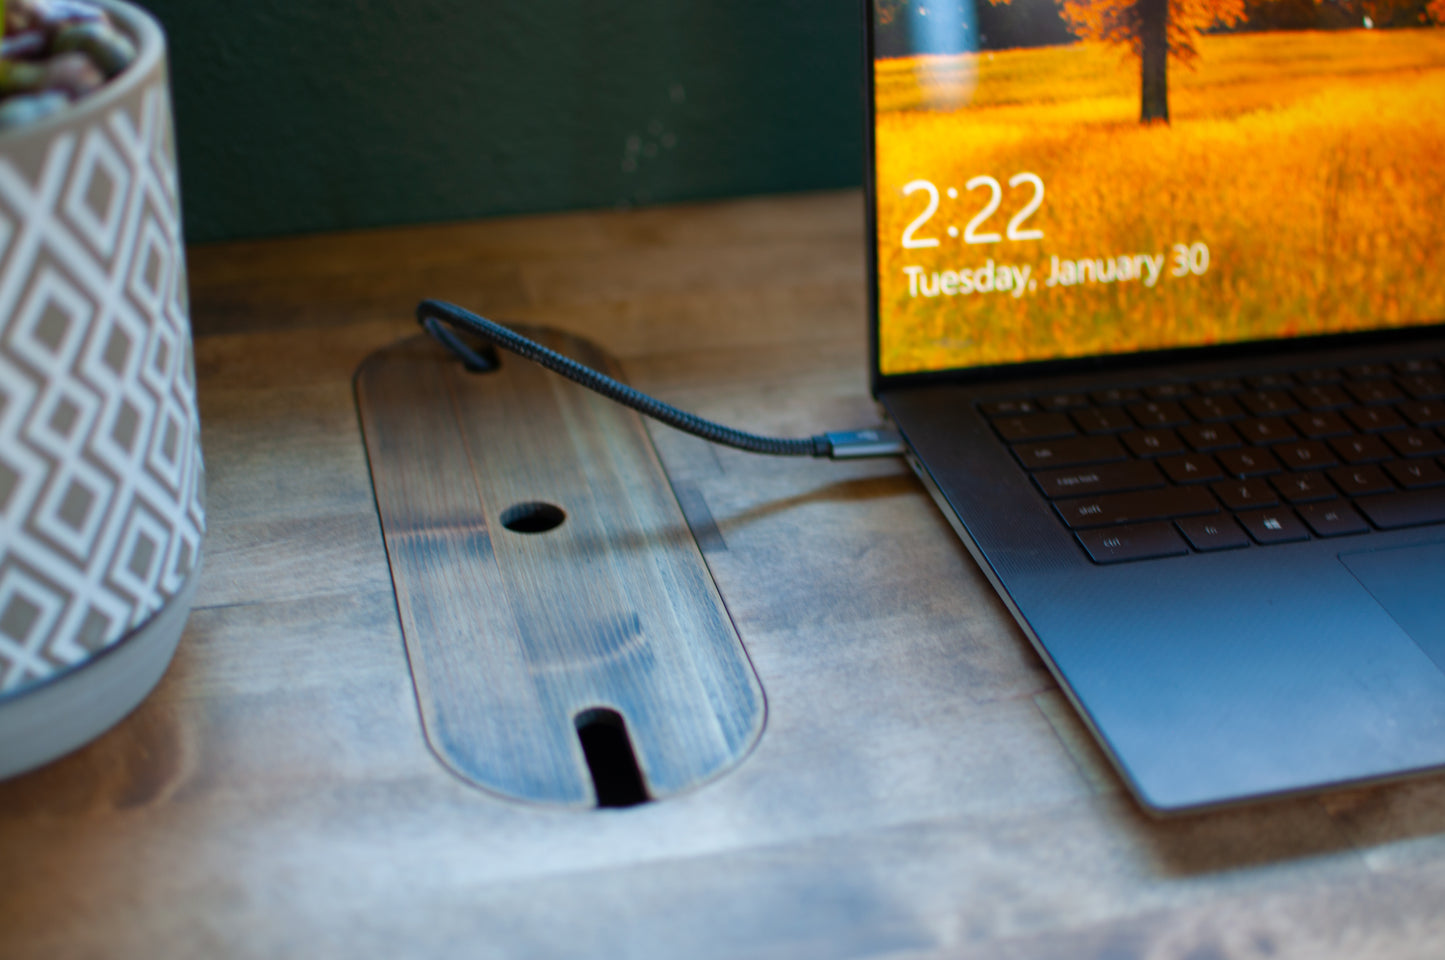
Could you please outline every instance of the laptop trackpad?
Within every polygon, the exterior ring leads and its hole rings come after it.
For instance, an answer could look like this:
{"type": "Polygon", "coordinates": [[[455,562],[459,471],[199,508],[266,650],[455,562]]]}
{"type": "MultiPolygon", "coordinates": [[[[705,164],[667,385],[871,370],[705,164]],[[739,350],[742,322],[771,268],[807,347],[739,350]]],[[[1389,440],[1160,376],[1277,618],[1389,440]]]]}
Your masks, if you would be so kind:
{"type": "Polygon", "coordinates": [[[1367,589],[1399,625],[1423,650],[1441,670],[1445,672],[1445,542],[1344,554],[1338,558],[1367,589]]]}

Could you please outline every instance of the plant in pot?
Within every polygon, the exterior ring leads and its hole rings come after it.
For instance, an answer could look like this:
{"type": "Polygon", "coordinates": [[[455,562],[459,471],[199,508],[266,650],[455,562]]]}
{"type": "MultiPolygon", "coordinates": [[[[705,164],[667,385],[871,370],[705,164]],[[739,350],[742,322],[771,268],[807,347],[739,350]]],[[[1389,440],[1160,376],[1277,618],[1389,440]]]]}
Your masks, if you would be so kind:
{"type": "Polygon", "coordinates": [[[0,778],[27,770],[86,743],[125,716],[159,680],[174,652],[194,595],[204,525],[203,482],[164,35],[149,14],[120,0],[5,0],[0,48],[0,778]]]}
{"type": "Polygon", "coordinates": [[[0,130],[20,128],[63,111],[70,103],[90,93],[125,70],[136,59],[135,45],[116,27],[103,9],[85,0],[38,2],[31,0],[0,0],[0,23],[4,23],[4,37],[0,49],[0,130]]]}

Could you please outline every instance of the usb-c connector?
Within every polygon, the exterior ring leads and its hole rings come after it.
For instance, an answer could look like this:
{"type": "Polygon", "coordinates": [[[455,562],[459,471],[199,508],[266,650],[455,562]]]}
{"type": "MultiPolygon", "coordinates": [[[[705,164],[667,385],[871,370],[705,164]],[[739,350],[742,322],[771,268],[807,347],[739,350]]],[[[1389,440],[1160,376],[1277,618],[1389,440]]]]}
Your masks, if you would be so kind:
{"type": "Polygon", "coordinates": [[[904,443],[896,430],[882,428],[824,433],[831,446],[829,456],[832,460],[841,460],[901,456],[905,451],[904,443]]]}

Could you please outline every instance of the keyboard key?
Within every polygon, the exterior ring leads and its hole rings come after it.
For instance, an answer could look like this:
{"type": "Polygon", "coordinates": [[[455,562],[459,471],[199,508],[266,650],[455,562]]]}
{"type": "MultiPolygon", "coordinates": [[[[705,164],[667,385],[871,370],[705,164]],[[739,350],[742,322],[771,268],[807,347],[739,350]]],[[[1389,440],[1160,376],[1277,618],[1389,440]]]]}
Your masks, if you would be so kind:
{"type": "Polygon", "coordinates": [[[1396,409],[1411,423],[1418,427],[1424,427],[1445,425],[1445,401],[1436,400],[1408,401],[1397,405],[1396,409]]]}
{"type": "Polygon", "coordinates": [[[1413,358],[1393,363],[1393,370],[1402,376],[1434,373],[1439,371],[1440,367],[1437,361],[1426,358],[1413,358]]]}
{"type": "Polygon", "coordinates": [[[1153,462],[1129,460],[1116,463],[1042,471],[1033,474],[1034,479],[1046,496],[1052,499],[1135,490],[1163,486],[1166,481],[1153,462]]]}
{"type": "Polygon", "coordinates": [[[1170,523],[1144,523],[1099,530],[1077,532],[1076,536],[1095,563],[1103,564],[1187,554],[1189,548],[1170,523]]]}
{"type": "Polygon", "coordinates": [[[1346,417],[1361,431],[1370,432],[1376,432],[1394,429],[1404,426],[1404,422],[1400,417],[1391,407],[1382,406],[1349,409],[1345,413],[1346,417]]]}
{"type": "Polygon", "coordinates": [[[1445,472],[1437,464],[1427,460],[1414,460],[1412,461],[1392,461],[1385,464],[1385,469],[1398,485],[1408,490],[1445,485],[1445,472]]]}
{"type": "Polygon", "coordinates": [[[1416,457],[1437,456],[1445,452],[1445,442],[1433,431],[1421,428],[1410,428],[1384,434],[1384,439],[1403,457],[1416,457]]]}
{"type": "Polygon", "coordinates": [[[1196,392],[1203,394],[1221,394],[1236,393],[1244,390],[1244,385],[1241,380],[1234,378],[1213,378],[1195,382],[1193,386],[1196,392]]]}
{"type": "Polygon", "coordinates": [[[1339,466],[1327,471],[1327,476],[1347,496],[1358,496],[1368,494],[1387,492],[1394,489],[1394,485],[1379,467],[1371,465],[1339,466]]]}
{"type": "Polygon", "coordinates": [[[1404,399],[1403,393],[1389,380],[1367,380],[1347,383],[1344,388],[1361,403],[1369,405],[1391,403],[1404,399]]]}
{"type": "Polygon", "coordinates": [[[1313,384],[1304,387],[1296,388],[1293,392],[1297,400],[1308,410],[1329,410],[1350,405],[1353,401],[1338,387],[1331,384],[1313,384]]]}
{"type": "Polygon", "coordinates": [[[1015,399],[986,402],[980,403],[979,408],[988,417],[1011,416],[1036,413],[1040,411],[1040,407],[1033,400],[1025,399],[1015,399]]]}
{"type": "Polygon", "coordinates": [[[1179,484],[1202,483],[1223,479],[1224,475],[1219,466],[1213,458],[1203,454],[1185,454],[1159,459],[1158,465],[1170,479],[1179,484]]]}
{"type": "Polygon", "coordinates": [[[1237,518],[1256,542],[1266,545],[1305,540],[1309,538],[1308,531],[1291,509],[1284,507],[1273,507],[1239,514],[1237,518]]]}
{"type": "Polygon", "coordinates": [[[1336,497],[1336,492],[1323,473],[1297,473],[1272,476],[1269,481],[1278,490],[1285,501],[1296,504],[1329,499],[1336,497]]]}
{"type": "Polygon", "coordinates": [[[1012,445],[1013,452],[1028,470],[1117,461],[1127,459],[1127,454],[1113,436],[1077,436],[1058,440],[1040,441],[1012,445]]]}
{"type": "Polygon", "coordinates": [[[1135,428],[1134,424],[1121,407],[1096,407],[1073,411],[1071,417],[1083,432],[1091,434],[1099,434],[1119,432],[1135,428]]]}
{"type": "Polygon", "coordinates": [[[1207,489],[1200,487],[1164,487],[1156,489],[1094,496],[1055,502],[1055,507],[1068,526],[1078,529],[1149,520],[1165,519],[1218,512],[1218,505],[1207,489]]]}
{"type": "Polygon", "coordinates": [[[1228,509],[1237,511],[1274,505],[1280,502],[1277,493],[1266,481],[1258,479],[1226,480],[1212,484],[1211,489],[1220,500],[1228,509]]]}
{"type": "Polygon", "coordinates": [[[1257,390],[1245,392],[1239,396],[1240,401],[1253,415],[1261,417],[1283,415],[1297,411],[1299,407],[1292,396],[1283,390],[1257,390]]]}
{"type": "Polygon", "coordinates": [[[1178,433],[1190,447],[1199,452],[1206,452],[1242,446],[1242,440],[1234,430],[1226,424],[1192,424],[1179,428],[1178,433]]]}
{"type": "Polygon", "coordinates": [[[1290,422],[1301,436],[1312,439],[1354,434],[1354,430],[1338,413],[1327,411],[1297,413],[1290,417],[1290,422]]]}
{"type": "Polygon", "coordinates": [[[1354,464],[1376,462],[1392,459],[1394,454],[1377,436],[1366,435],[1330,439],[1330,445],[1344,462],[1354,464]]]}
{"type": "Polygon", "coordinates": [[[1141,400],[1142,396],[1137,389],[1125,388],[1110,388],[1090,393],[1091,399],[1096,403],[1103,405],[1120,405],[1141,400]]]}
{"type": "Polygon", "coordinates": [[[1293,428],[1282,417],[1266,417],[1262,418],[1251,418],[1234,423],[1235,428],[1246,441],[1259,445],[1268,445],[1284,441],[1295,439],[1297,435],[1293,428]]]}
{"type": "Polygon", "coordinates": [[[1184,446],[1174,431],[1166,429],[1138,430],[1122,435],[1122,440],[1136,456],[1148,458],[1184,452],[1184,446]]]}
{"type": "Polygon", "coordinates": [[[1281,372],[1256,375],[1246,377],[1245,381],[1248,385],[1256,390],[1263,390],[1285,388],[1294,385],[1294,379],[1291,374],[1281,372]]]}
{"type": "Polygon", "coordinates": [[[1203,422],[1221,422],[1245,417],[1245,412],[1231,396],[1193,396],[1184,400],[1182,405],[1194,419],[1203,422]]]}
{"type": "Polygon", "coordinates": [[[1389,365],[1381,363],[1363,363],[1344,367],[1344,373],[1353,380],[1381,379],[1390,377],[1393,372],[1389,365]]]}
{"type": "Polygon", "coordinates": [[[1245,448],[1233,450],[1224,450],[1215,455],[1228,474],[1238,477],[1260,476],[1279,472],[1282,468],[1278,461],[1268,450],[1255,448],[1245,448]]]}
{"type": "Polygon", "coordinates": [[[1000,417],[993,420],[993,426],[1005,441],[1013,442],[1048,439],[1071,436],[1077,433],[1073,423],[1064,413],[1037,413],[1025,415],[1000,417]]]}
{"type": "Polygon", "coordinates": [[[1056,393],[1041,396],[1036,399],[1045,410],[1054,411],[1067,410],[1089,406],[1089,399],[1081,393],[1056,393]]]}
{"type": "Polygon", "coordinates": [[[1399,492],[1359,498],[1355,503],[1371,522],[1382,529],[1390,529],[1434,523],[1445,521],[1445,488],[1437,488],[1399,492]]]}
{"type": "Polygon", "coordinates": [[[1270,449],[1285,466],[1292,470],[1307,470],[1320,469],[1336,465],[1338,461],[1328,447],[1316,440],[1305,440],[1278,444],[1270,449]]]}
{"type": "Polygon", "coordinates": [[[1316,534],[1321,537],[1331,537],[1362,533],[1369,531],[1369,526],[1346,502],[1337,500],[1321,503],[1308,504],[1299,508],[1299,514],[1316,534]]]}
{"type": "Polygon", "coordinates": [[[1176,521],[1177,526],[1195,549],[1204,552],[1249,546],[1249,539],[1234,520],[1227,516],[1221,515],[1216,517],[1190,518],[1176,521]]]}
{"type": "Polygon", "coordinates": [[[1141,427],[1147,428],[1168,427],[1190,423],[1190,418],[1179,404],[1171,401],[1147,401],[1140,403],[1132,404],[1127,407],[1128,412],[1141,427]]]}
{"type": "Polygon", "coordinates": [[[1330,384],[1339,382],[1343,377],[1343,372],[1335,368],[1316,368],[1303,371],[1299,371],[1295,375],[1297,380],[1304,384],[1310,385],[1317,384],[1330,384]]]}
{"type": "Polygon", "coordinates": [[[1439,399],[1445,396],[1445,378],[1437,373],[1405,375],[1399,381],[1405,392],[1417,400],[1439,399]]]}
{"type": "Polygon", "coordinates": [[[1148,386],[1143,389],[1144,396],[1154,400],[1176,400],[1191,395],[1193,391],[1189,384],[1167,383],[1148,386]]]}

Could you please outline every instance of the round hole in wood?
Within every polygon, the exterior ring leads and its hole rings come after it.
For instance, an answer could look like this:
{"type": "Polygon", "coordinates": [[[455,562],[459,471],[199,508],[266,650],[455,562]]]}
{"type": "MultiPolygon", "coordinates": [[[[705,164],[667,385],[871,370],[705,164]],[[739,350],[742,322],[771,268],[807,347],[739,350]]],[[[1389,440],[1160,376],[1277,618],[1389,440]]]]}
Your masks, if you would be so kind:
{"type": "Polygon", "coordinates": [[[502,525],[510,531],[526,534],[533,534],[547,532],[561,525],[566,519],[566,513],[558,506],[543,502],[524,502],[512,506],[503,511],[500,518],[502,525]]]}

